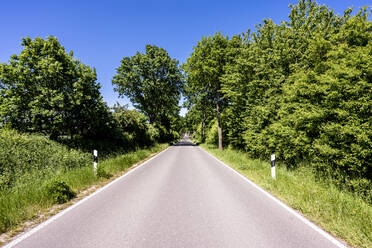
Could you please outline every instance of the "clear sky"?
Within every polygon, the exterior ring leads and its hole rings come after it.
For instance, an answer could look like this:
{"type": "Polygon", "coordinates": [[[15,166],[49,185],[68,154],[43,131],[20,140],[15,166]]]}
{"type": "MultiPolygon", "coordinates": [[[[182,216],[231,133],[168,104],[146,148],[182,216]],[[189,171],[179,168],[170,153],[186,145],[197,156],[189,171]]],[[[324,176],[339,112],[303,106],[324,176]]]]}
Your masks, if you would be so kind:
{"type": "MultiPolygon", "coordinates": [[[[277,24],[282,20],[286,20],[289,13],[288,4],[297,4],[297,0],[262,0],[258,1],[242,0],[213,1],[193,0],[184,1],[170,0],[145,1],[141,0],[122,1],[100,0],[62,0],[58,1],[24,0],[1,0],[0,9],[0,63],[6,63],[12,54],[18,54],[21,50],[21,38],[28,36],[32,38],[39,37],[45,38],[50,35],[56,36],[67,51],[74,50],[74,56],[86,64],[97,69],[98,80],[102,86],[101,92],[105,101],[111,106],[117,101],[123,104],[129,104],[128,99],[119,99],[112,86],[111,81],[117,67],[124,56],[132,56],[138,51],[144,51],[145,44],[151,44],[159,46],[167,50],[171,57],[176,59],[181,63],[185,62],[197,42],[202,36],[211,35],[218,31],[230,36],[244,32],[249,28],[253,28],[265,18],[272,18],[277,24]]],[[[340,14],[348,7],[353,6],[357,9],[371,4],[371,0],[319,0],[318,3],[325,4],[340,14]]]]}

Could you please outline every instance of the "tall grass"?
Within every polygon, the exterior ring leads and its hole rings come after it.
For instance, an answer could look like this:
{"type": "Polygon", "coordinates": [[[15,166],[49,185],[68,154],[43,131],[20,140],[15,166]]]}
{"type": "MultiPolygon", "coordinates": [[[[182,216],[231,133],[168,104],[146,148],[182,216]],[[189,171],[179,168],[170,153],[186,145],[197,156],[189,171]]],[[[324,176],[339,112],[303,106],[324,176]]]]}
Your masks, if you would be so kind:
{"type": "Polygon", "coordinates": [[[10,187],[18,181],[33,180],[47,176],[51,173],[59,173],[65,170],[85,166],[91,162],[91,154],[72,149],[50,140],[48,138],[35,135],[25,134],[21,134],[13,130],[0,129],[0,188],[5,188],[10,187]]]}
{"type": "Polygon", "coordinates": [[[89,188],[93,185],[99,185],[108,181],[110,177],[115,176],[126,170],[135,163],[140,161],[152,154],[166,148],[167,144],[157,144],[151,148],[138,150],[115,156],[99,162],[98,176],[94,175],[92,163],[92,154],[86,153],[68,148],[56,142],[51,141],[46,138],[33,135],[20,134],[14,131],[8,130],[0,130],[0,182],[0,233],[14,229],[24,222],[38,217],[46,210],[58,203],[65,202],[78,193],[89,188]]]}
{"type": "Polygon", "coordinates": [[[202,144],[203,148],[272,194],[293,208],[299,211],[309,219],[323,228],[330,233],[344,240],[349,244],[355,247],[372,247],[372,206],[365,201],[349,192],[345,192],[333,185],[317,180],[315,174],[310,167],[303,166],[296,169],[290,170],[283,166],[277,166],[277,180],[271,179],[270,158],[266,161],[254,160],[250,159],[247,154],[241,151],[229,150],[220,151],[214,146],[202,144]]]}

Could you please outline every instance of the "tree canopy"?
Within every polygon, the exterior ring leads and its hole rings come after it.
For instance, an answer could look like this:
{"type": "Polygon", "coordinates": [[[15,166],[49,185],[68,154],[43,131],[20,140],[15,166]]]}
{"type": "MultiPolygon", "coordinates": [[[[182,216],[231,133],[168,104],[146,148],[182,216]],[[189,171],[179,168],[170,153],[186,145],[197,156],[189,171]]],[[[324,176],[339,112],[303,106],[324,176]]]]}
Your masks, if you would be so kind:
{"type": "MultiPolygon", "coordinates": [[[[224,69],[227,59],[226,55],[229,41],[227,37],[222,36],[221,33],[217,33],[212,37],[210,36],[202,38],[193,49],[193,52],[186,62],[183,66],[187,79],[187,90],[185,92],[189,100],[192,100],[194,104],[200,104],[202,112],[204,116],[207,106],[214,105],[217,123],[219,149],[223,148],[222,142],[221,115],[224,98],[221,92],[221,77],[224,73],[224,69]]],[[[203,116],[203,123],[207,119],[203,116]]],[[[202,139],[204,140],[204,130],[202,139]]]]}
{"type": "Polygon", "coordinates": [[[23,131],[44,133],[55,137],[61,134],[86,134],[94,132],[94,127],[100,122],[99,110],[105,108],[99,90],[100,86],[97,82],[96,71],[73,58],[73,53],[68,54],[55,37],[50,36],[45,40],[41,38],[23,38],[22,43],[23,49],[20,54],[11,56],[9,63],[0,65],[0,118],[2,125],[9,125],[14,128],[23,131]]]}
{"type": "Polygon", "coordinates": [[[164,49],[151,45],[147,45],[145,54],[138,52],[133,57],[124,57],[121,62],[121,65],[117,68],[117,72],[112,81],[115,90],[122,96],[127,96],[136,108],[145,114],[149,119],[150,123],[160,123],[169,117],[177,115],[180,109],[178,105],[182,91],[183,79],[181,72],[178,66],[178,61],[172,59],[164,49]]]}
{"type": "Polygon", "coordinates": [[[223,43],[214,43],[212,37],[204,37],[197,44],[185,67],[187,79],[185,88],[189,95],[187,105],[192,106],[186,118],[188,124],[192,126],[194,133],[199,135],[203,120],[207,119],[207,141],[217,144],[215,119],[211,117],[217,114],[209,112],[209,118],[204,118],[200,105],[209,96],[214,102],[217,91],[223,102],[220,124],[223,128],[224,144],[244,150],[253,158],[267,158],[273,153],[288,167],[302,166],[304,160],[313,167],[319,177],[334,181],[337,185],[350,188],[365,196],[371,195],[372,189],[372,132],[371,108],[372,104],[372,48],[372,22],[368,20],[370,11],[365,7],[352,16],[352,9],[347,9],[341,17],[327,7],[310,0],[300,0],[298,4],[290,6],[289,19],[278,24],[268,19],[257,25],[255,32],[248,32],[223,43]]]}

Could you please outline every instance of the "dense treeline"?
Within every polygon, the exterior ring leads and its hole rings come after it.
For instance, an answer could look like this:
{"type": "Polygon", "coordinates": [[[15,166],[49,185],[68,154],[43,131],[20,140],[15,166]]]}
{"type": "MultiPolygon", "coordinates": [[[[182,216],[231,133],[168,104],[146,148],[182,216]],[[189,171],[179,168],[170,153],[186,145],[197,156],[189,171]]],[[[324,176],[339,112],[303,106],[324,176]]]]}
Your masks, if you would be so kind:
{"type": "MultiPolygon", "coordinates": [[[[99,90],[101,86],[97,81],[96,70],[75,59],[72,50],[69,54],[54,36],[46,38],[23,38],[21,44],[23,48],[19,55],[12,55],[8,63],[0,64],[0,134],[2,139],[0,143],[0,157],[5,159],[0,159],[0,187],[12,185],[20,175],[36,170],[50,169],[54,166],[55,170],[70,162],[67,158],[77,150],[90,154],[94,148],[99,150],[101,158],[120,152],[153,145],[158,142],[170,142],[178,138],[181,127],[181,120],[178,114],[180,109],[178,105],[183,84],[183,80],[177,60],[172,60],[164,49],[148,45],[146,54],[137,53],[131,65],[128,56],[124,58],[113,83],[120,95],[127,95],[138,110],[130,110],[123,106],[117,105],[111,108],[104,102],[99,90]],[[133,81],[132,72],[125,72],[139,67],[145,70],[140,77],[142,81],[133,81]],[[46,157],[55,146],[55,156],[46,157]],[[64,151],[67,159],[60,159],[64,151]],[[126,82],[131,83],[131,87],[127,87],[126,82]],[[59,143],[64,146],[59,147],[55,142],[59,143]],[[25,156],[27,149],[30,155],[25,156]],[[68,148],[74,149],[66,153],[68,148]],[[146,97],[138,101],[141,96],[146,97]]],[[[82,161],[78,166],[86,166],[86,160],[82,161]]],[[[69,164],[73,167],[78,167],[75,162],[69,164]]]]}
{"type": "MultiPolygon", "coordinates": [[[[105,104],[99,91],[101,86],[97,81],[97,77],[95,69],[85,65],[78,60],[74,59],[72,51],[68,54],[55,37],[49,37],[45,40],[41,38],[34,39],[24,38],[22,42],[23,49],[19,55],[12,55],[8,64],[0,64],[0,127],[9,127],[23,132],[44,134],[56,139],[61,136],[82,136],[88,138],[118,138],[117,130],[123,128],[118,120],[118,114],[113,114],[109,107],[105,104]]],[[[147,98],[137,105],[135,99],[131,98],[136,107],[144,114],[150,123],[160,130],[160,138],[164,141],[169,141],[177,137],[178,119],[179,108],[178,103],[182,86],[182,78],[177,62],[171,59],[164,49],[149,45],[152,60],[169,62],[165,63],[147,65],[146,69],[153,70],[152,74],[147,73],[141,77],[148,85],[154,85],[154,88],[128,88],[125,95],[145,95],[147,98]],[[148,90],[152,92],[157,89],[153,95],[147,95],[148,90]],[[158,74],[162,69],[166,75],[158,74]],[[163,82],[161,89],[158,82],[163,82]],[[148,108],[142,108],[146,103],[148,108]]],[[[121,74],[123,64],[118,70],[118,74],[113,81],[121,95],[123,95],[120,81],[131,77],[121,74]]],[[[114,111],[128,111],[123,108],[119,108],[114,111]]],[[[148,61],[139,61],[144,65],[148,61]]],[[[128,118],[133,117],[135,115],[128,115],[128,118]]],[[[136,68],[132,64],[129,68],[136,68]]],[[[144,55],[137,53],[139,57],[144,55]]],[[[123,62],[128,60],[124,57],[123,62]]]]}
{"type": "Polygon", "coordinates": [[[148,54],[135,54],[141,59],[128,66],[133,69],[140,68],[146,69],[140,76],[140,81],[133,81],[130,74],[125,74],[130,58],[125,57],[113,82],[120,95],[127,95],[138,110],[130,110],[125,106],[117,104],[110,108],[103,100],[95,69],[85,65],[74,57],[72,52],[68,53],[55,37],[46,38],[23,38],[22,43],[23,49],[20,54],[11,56],[8,63],[0,64],[0,233],[13,228],[24,221],[33,219],[46,209],[57,203],[61,204],[74,198],[76,194],[121,172],[155,152],[165,148],[168,144],[159,144],[173,141],[178,138],[181,127],[181,119],[178,114],[180,109],[178,105],[183,83],[183,79],[177,61],[171,59],[165,50],[154,46],[147,46],[148,54]],[[92,153],[94,149],[98,150],[99,161],[98,168],[94,171],[92,165],[92,153]],[[142,101],[137,101],[139,96],[146,96],[142,101]],[[133,83],[127,88],[126,82],[133,83]]]}
{"type": "Polygon", "coordinates": [[[187,94],[189,110],[186,120],[189,130],[193,132],[195,138],[218,144],[222,150],[222,144],[245,150],[251,157],[267,159],[271,153],[275,153],[280,161],[290,168],[308,165],[312,166],[319,177],[333,182],[340,186],[348,188],[371,200],[372,190],[372,49],[372,22],[367,20],[370,11],[365,8],[353,15],[351,9],[347,9],[341,17],[327,7],[310,0],[300,0],[298,4],[290,7],[289,19],[278,24],[269,19],[258,25],[256,31],[229,38],[218,33],[211,37],[205,37],[195,46],[192,54],[183,67],[186,73],[185,95],[187,94]]]}

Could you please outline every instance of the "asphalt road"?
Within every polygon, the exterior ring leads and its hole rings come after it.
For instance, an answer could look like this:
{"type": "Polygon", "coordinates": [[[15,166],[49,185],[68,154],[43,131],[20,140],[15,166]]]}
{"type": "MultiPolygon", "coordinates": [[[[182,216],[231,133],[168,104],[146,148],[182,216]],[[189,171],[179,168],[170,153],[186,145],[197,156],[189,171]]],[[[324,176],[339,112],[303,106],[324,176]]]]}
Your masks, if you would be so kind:
{"type": "Polygon", "coordinates": [[[313,228],[280,204],[249,183],[236,173],[219,162],[200,148],[184,140],[178,144],[169,148],[151,160],[62,215],[32,233],[20,238],[15,247],[59,248],[76,247],[134,247],[138,248],[145,247],[209,247],[213,248],[222,247],[309,247],[326,248],[339,247],[313,228]]]}

